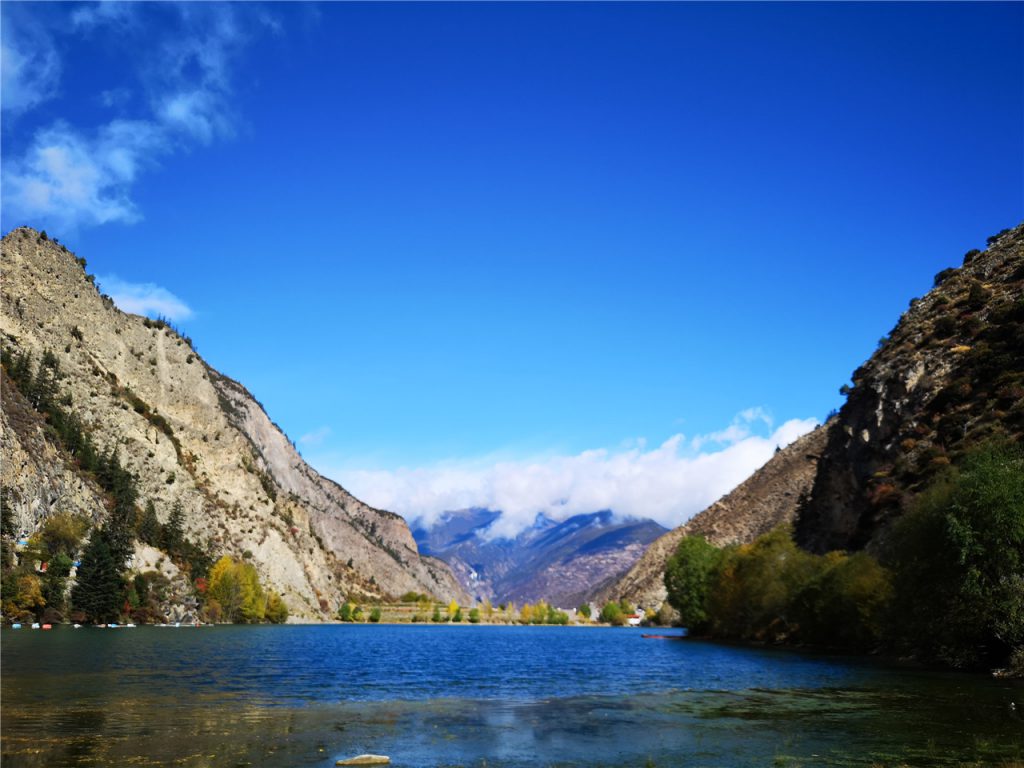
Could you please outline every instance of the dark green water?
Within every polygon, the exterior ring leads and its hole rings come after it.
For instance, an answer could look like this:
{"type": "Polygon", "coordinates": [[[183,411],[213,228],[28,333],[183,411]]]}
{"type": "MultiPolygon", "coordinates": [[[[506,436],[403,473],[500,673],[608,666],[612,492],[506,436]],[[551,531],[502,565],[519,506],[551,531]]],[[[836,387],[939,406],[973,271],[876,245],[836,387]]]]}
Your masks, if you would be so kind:
{"type": "Polygon", "coordinates": [[[866,660],[644,639],[637,630],[526,627],[339,626],[268,627],[3,630],[0,728],[4,766],[155,765],[208,766],[330,766],[339,758],[365,752],[388,754],[396,766],[644,766],[918,766],[1001,765],[1024,758],[1024,685],[989,678],[880,665],[866,660]]]}

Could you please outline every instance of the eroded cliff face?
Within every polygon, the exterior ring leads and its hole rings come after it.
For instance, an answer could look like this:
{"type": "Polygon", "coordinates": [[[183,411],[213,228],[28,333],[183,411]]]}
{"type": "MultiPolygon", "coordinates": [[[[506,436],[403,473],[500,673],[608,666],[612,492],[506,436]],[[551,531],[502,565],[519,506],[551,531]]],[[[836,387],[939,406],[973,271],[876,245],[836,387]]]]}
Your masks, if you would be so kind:
{"type": "MultiPolygon", "coordinates": [[[[96,290],[82,260],[30,228],[18,228],[3,238],[0,332],[5,350],[31,353],[37,363],[47,349],[58,358],[61,372],[60,392],[102,451],[115,446],[123,464],[137,476],[141,500],[154,500],[160,520],[165,522],[175,501],[185,510],[187,535],[217,554],[241,556],[248,551],[264,582],[282,594],[293,616],[307,621],[328,618],[346,595],[393,596],[411,590],[431,593],[440,599],[463,598],[461,590],[445,564],[420,555],[405,521],[397,515],[368,507],[308,466],[254,398],[241,385],[211,369],[185,339],[168,327],[122,312],[96,290]]],[[[96,521],[106,513],[98,487],[82,477],[46,431],[41,419],[4,386],[1,478],[10,493],[16,524],[31,531],[45,516],[67,509],[83,512],[96,521]]]]}
{"type": "Polygon", "coordinates": [[[808,501],[802,506],[796,522],[796,539],[801,546],[815,552],[880,547],[891,522],[901,514],[911,496],[960,455],[966,447],[997,435],[1018,440],[1024,435],[1024,227],[1019,226],[992,239],[988,251],[967,253],[962,267],[943,271],[936,276],[936,287],[923,298],[915,300],[877,352],[853,376],[853,386],[827,441],[808,501]]]}
{"type": "Polygon", "coordinates": [[[685,524],[668,532],[653,542],[633,567],[617,582],[601,589],[594,598],[598,603],[623,598],[649,610],[657,609],[666,599],[667,593],[664,583],[664,574],[667,562],[684,536],[700,535],[716,546],[748,543],[779,525],[794,522],[800,499],[810,491],[819,458],[835,425],[833,420],[800,438],[778,452],[762,467],[732,491],[692,518],[685,524]]]}

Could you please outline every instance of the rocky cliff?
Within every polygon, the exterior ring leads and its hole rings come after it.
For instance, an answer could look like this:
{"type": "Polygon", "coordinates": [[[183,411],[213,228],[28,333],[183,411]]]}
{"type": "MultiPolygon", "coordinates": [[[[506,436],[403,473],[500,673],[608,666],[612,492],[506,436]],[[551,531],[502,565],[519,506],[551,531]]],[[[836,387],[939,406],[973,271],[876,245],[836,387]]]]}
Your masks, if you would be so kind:
{"type": "Polygon", "coordinates": [[[968,251],[961,266],[937,273],[933,290],[913,302],[873,356],[854,372],[846,403],[828,423],[775,455],[767,464],[735,490],[684,525],[659,538],[620,581],[600,591],[597,599],[628,598],[650,608],[658,605],[665,599],[664,566],[683,536],[700,534],[716,545],[748,542],[782,522],[792,522],[798,544],[811,551],[878,549],[883,546],[890,523],[902,513],[910,499],[971,446],[992,438],[1016,441],[1024,440],[1024,228],[1024,224],[990,238],[987,251],[968,251]]]}
{"type": "Polygon", "coordinates": [[[650,610],[659,607],[667,597],[663,578],[666,564],[685,535],[701,535],[717,546],[749,542],[780,524],[795,520],[800,498],[810,491],[819,457],[836,422],[830,421],[777,452],[768,462],[732,491],[692,518],[685,524],[666,533],[651,544],[636,563],[617,581],[598,590],[594,599],[599,603],[624,598],[650,610]]]}
{"type": "MultiPolygon", "coordinates": [[[[395,596],[411,590],[430,593],[441,599],[465,597],[445,563],[422,555],[401,516],[369,507],[312,469],[244,387],[208,366],[182,335],[163,323],[121,312],[97,290],[83,260],[31,228],[18,228],[3,238],[0,338],[6,351],[31,353],[37,362],[47,350],[60,362],[59,394],[66,408],[80,419],[100,450],[116,449],[122,463],[136,476],[141,499],[154,501],[162,522],[176,501],[183,505],[187,534],[212,552],[250,559],[268,585],[282,594],[294,617],[306,620],[327,619],[346,595],[395,596]]],[[[48,432],[45,424],[5,381],[0,439],[3,460],[0,475],[17,527],[32,531],[43,518],[60,511],[81,511],[97,522],[105,515],[104,499],[96,485],[83,476],[48,432]]]]}
{"type": "Polygon", "coordinates": [[[923,298],[915,299],[874,355],[853,374],[847,401],[839,412],[836,427],[830,431],[807,503],[802,506],[796,522],[796,539],[801,546],[815,552],[879,547],[891,521],[901,514],[910,498],[970,446],[996,436],[1019,441],[1024,433],[1024,225],[990,237],[987,251],[968,251],[961,267],[944,270],[935,276],[935,287],[923,298]]]}

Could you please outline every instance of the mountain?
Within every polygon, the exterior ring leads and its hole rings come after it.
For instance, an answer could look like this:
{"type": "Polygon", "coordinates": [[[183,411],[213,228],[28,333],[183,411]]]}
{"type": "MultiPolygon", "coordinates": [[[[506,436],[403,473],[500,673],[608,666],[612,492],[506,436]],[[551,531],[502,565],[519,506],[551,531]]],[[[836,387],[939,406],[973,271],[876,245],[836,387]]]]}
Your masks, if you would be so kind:
{"type": "Polygon", "coordinates": [[[796,541],[811,552],[877,547],[883,542],[890,523],[901,514],[910,498],[971,446],[996,436],[1019,441],[1024,437],[1024,224],[990,237],[987,251],[968,251],[961,267],[947,269],[935,275],[935,287],[923,298],[915,300],[869,360],[854,372],[847,400],[839,412],[836,427],[830,431],[807,503],[802,506],[796,522],[796,541]]]}
{"type": "Polygon", "coordinates": [[[538,514],[533,525],[513,538],[488,537],[488,528],[502,516],[500,512],[476,508],[445,514],[428,528],[417,527],[413,533],[422,551],[441,558],[449,564],[465,589],[476,600],[488,599],[494,602],[533,602],[543,599],[563,608],[573,607],[590,597],[596,587],[619,576],[635,562],[647,544],[665,532],[665,528],[650,520],[619,520],[609,511],[576,515],[560,523],[538,514]]]}
{"type": "Polygon", "coordinates": [[[640,558],[621,578],[599,590],[595,598],[599,603],[625,598],[645,608],[655,609],[665,601],[666,593],[663,577],[667,561],[685,535],[700,535],[717,546],[750,542],[780,524],[795,521],[800,499],[809,492],[814,479],[817,464],[834,422],[830,421],[776,452],[770,460],[740,485],[684,524],[661,536],[649,546],[640,558]]]}
{"type": "MultiPolygon", "coordinates": [[[[187,338],[164,322],[124,313],[97,289],[84,261],[42,233],[19,227],[2,239],[3,274],[0,337],[6,355],[30,353],[36,365],[48,351],[60,372],[55,393],[100,451],[115,451],[122,465],[135,475],[141,502],[153,501],[160,522],[166,522],[175,503],[182,505],[185,533],[215,556],[226,554],[252,562],[264,582],[283,596],[294,618],[318,621],[330,617],[345,596],[388,597],[415,590],[445,599],[465,597],[446,564],[420,553],[405,521],[399,515],[368,506],[309,466],[244,386],[209,367],[187,338]]],[[[15,527],[31,532],[48,516],[67,511],[85,514],[96,524],[107,517],[105,498],[94,480],[81,471],[49,427],[5,377],[3,384],[0,484],[15,527]]],[[[138,548],[137,561],[153,556],[138,548]]]]}
{"type": "Polygon", "coordinates": [[[666,562],[684,535],[700,534],[716,545],[748,542],[780,523],[793,523],[796,542],[809,551],[880,549],[892,524],[920,490],[971,447],[992,438],[1021,442],[1024,438],[1024,228],[1024,224],[990,237],[987,251],[968,251],[961,267],[940,271],[929,294],[914,301],[868,361],[854,372],[845,404],[828,423],[779,452],[746,482],[685,524],[655,541],[624,577],[599,593],[599,599],[626,597],[650,608],[659,605],[666,597],[662,580],[666,562]]]}

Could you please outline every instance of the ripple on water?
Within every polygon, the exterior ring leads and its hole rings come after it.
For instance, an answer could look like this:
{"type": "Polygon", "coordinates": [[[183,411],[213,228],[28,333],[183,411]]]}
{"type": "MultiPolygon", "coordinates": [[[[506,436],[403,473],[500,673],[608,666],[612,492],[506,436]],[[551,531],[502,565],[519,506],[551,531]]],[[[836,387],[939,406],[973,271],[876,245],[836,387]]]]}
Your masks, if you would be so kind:
{"type": "Polygon", "coordinates": [[[331,765],[338,757],[366,751],[390,753],[398,766],[445,765],[533,766],[539,754],[548,762],[583,766],[625,764],[677,765],[682,757],[708,766],[763,765],[781,756],[804,765],[947,765],[1021,757],[1024,728],[1008,702],[1024,700],[1020,687],[983,678],[886,667],[866,661],[689,643],[652,643],[627,630],[578,630],[558,628],[328,627],[225,627],[199,631],[143,628],[122,634],[92,630],[0,634],[3,670],[2,750],[5,766],[70,765],[331,765]]]}

